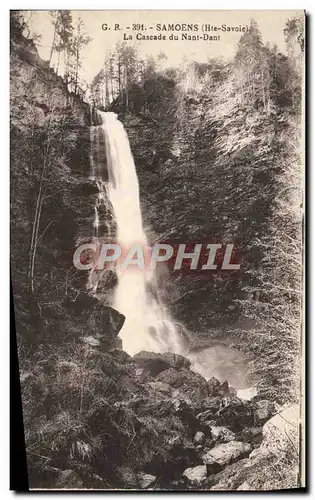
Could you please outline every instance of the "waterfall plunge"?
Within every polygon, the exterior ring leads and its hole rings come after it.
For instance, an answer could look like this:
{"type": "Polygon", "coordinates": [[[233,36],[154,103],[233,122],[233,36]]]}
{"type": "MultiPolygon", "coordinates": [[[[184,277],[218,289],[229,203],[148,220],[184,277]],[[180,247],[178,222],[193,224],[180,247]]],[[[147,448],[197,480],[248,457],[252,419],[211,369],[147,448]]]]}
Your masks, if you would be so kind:
{"type": "MultiPolygon", "coordinates": [[[[103,140],[105,151],[108,175],[108,181],[104,187],[104,162],[96,161],[93,157],[91,163],[92,175],[98,182],[101,199],[105,189],[112,206],[117,225],[116,242],[125,250],[136,244],[141,244],[144,250],[148,248],[148,241],[142,225],[142,217],[139,198],[139,186],[135,166],[128,139],[125,129],[114,113],[97,112],[102,124],[97,126],[97,133],[90,136],[92,141],[97,141],[97,148],[101,148],[100,133],[103,140]]],[[[159,297],[159,291],[156,284],[155,271],[139,270],[137,266],[130,266],[126,269],[122,269],[117,266],[116,270],[118,279],[113,306],[127,317],[119,335],[123,343],[123,349],[132,355],[142,350],[147,350],[155,352],[167,352],[182,353],[182,348],[180,338],[176,325],[171,319],[165,306],[159,297]]],[[[99,216],[96,204],[96,215],[94,223],[98,237],[99,216]]]]}

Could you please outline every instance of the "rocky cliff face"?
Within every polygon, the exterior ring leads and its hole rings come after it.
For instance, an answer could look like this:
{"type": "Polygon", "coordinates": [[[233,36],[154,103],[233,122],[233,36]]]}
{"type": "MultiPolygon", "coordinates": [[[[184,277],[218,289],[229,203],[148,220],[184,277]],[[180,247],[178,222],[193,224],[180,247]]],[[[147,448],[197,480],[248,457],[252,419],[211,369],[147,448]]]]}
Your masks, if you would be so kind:
{"type": "Polygon", "coordinates": [[[112,318],[98,301],[86,293],[87,273],[74,268],[72,260],[75,248],[80,244],[91,239],[95,202],[98,192],[97,183],[89,178],[90,172],[89,158],[90,152],[90,107],[78,96],[69,93],[62,79],[39,57],[34,43],[17,34],[11,39],[11,265],[18,338],[36,345],[39,341],[58,342],[80,337],[87,331],[95,333],[112,318]]]}

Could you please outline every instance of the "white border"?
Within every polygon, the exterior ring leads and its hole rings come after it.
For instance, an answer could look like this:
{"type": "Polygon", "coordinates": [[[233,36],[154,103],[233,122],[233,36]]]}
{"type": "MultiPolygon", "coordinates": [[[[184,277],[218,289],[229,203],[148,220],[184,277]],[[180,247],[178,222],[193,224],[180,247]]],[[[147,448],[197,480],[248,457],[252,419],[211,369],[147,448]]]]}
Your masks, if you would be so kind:
{"type": "MultiPolygon", "coordinates": [[[[156,2],[149,3],[144,0],[129,1],[125,0],[105,1],[96,1],[68,0],[67,5],[60,1],[49,2],[31,1],[10,2],[2,1],[0,9],[0,32],[1,40],[0,47],[2,75],[0,80],[1,84],[1,97],[3,101],[1,108],[1,153],[2,163],[1,174],[0,217],[1,221],[0,234],[3,239],[0,246],[0,260],[2,264],[0,284],[1,288],[0,302],[1,308],[2,341],[1,350],[2,359],[0,365],[1,394],[0,399],[2,408],[0,414],[0,451],[1,455],[0,468],[0,487],[1,499],[11,498],[14,493],[9,491],[9,366],[9,221],[9,141],[8,137],[9,125],[9,80],[8,76],[9,62],[9,9],[72,9],[85,10],[89,9],[126,10],[199,10],[203,9],[222,10],[273,10],[277,9],[290,10],[305,9],[310,16],[314,12],[311,0],[301,3],[290,0],[283,1],[267,0],[263,2],[243,1],[223,1],[195,0],[191,2],[184,0],[179,1],[171,0],[160,0],[156,2]]],[[[313,176],[310,175],[313,167],[311,162],[313,146],[315,142],[313,130],[309,125],[309,169],[308,181],[311,185],[309,193],[309,204],[312,200],[313,176]]],[[[314,247],[314,231],[312,231],[312,221],[315,221],[314,212],[315,203],[313,202],[308,214],[309,221],[309,248],[314,247]]],[[[309,32],[309,82],[314,81],[314,54],[309,32]]],[[[308,340],[308,347],[311,346],[310,365],[314,357],[311,324],[310,320],[308,340]]],[[[314,369],[308,384],[310,388],[315,386],[314,369]]],[[[309,112],[309,120],[314,117],[314,111],[313,98],[309,112]]],[[[314,297],[309,297],[310,301],[309,307],[312,312],[315,308],[314,297]]],[[[310,286],[314,279],[314,267],[310,267],[310,286]]],[[[309,408],[309,425],[311,422],[312,408],[309,408]]],[[[309,469],[309,483],[313,472],[309,469]]],[[[45,495],[37,494],[37,498],[45,498],[45,495]]],[[[312,456],[310,456],[310,468],[313,463],[312,456]]],[[[14,416],[12,416],[12,425],[14,425],[14,416]]],[[[311,91],[310,82],[307,89],[311,91]]],[[[221,499],[227,495],[220,494],[221,499]]]]}

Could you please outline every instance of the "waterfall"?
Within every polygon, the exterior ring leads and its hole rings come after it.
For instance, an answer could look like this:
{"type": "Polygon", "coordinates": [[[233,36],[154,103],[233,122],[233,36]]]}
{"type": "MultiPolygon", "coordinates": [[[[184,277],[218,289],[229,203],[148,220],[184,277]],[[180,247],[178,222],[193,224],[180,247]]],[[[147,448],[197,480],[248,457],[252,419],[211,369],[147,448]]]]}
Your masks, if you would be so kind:
{"type": "MultiPolygon", "coordinates": [[[[139,195],[139,185],[135,166],[127,134],[122,124],[117,118],[116,114],[109,112],[97,112],[98,119],[102,124],[91,127],[92,152],[91,157],[91,177],[96,180],[99,192],[95,207],[94,237],[99,243],[104,235],[100,231],[101,223],[106,230],[108,223],[102,219],[99,208],[100,204],[110,201],[117,227],[116,236],[116,241],[122,249],[127,249],[136,244],[141,245],[145,253],[149,251],[149,243],[143,227],[139,195]]],[[[118,281],[115,292],[112,306],[125,315],[126,319],[122,329],[119,335],[122,339],[123,349],[132,355],[142,350],[147,350],[155,352],[169,352],[182,353],[181,339],[177,324],[172,321],[166,306],[161,299],[154,270],[140,270],[137,266],[132,266],[122,269],[117,264],[116,269],[118,281]]]]}

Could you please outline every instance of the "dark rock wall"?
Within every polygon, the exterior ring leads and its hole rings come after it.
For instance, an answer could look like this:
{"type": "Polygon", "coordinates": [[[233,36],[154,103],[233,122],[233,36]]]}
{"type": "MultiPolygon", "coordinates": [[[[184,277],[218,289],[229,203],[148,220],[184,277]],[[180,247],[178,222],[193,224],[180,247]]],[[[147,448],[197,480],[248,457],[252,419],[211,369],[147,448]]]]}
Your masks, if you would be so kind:
{"type": "MultiPolygon", "coordinates": [[[[34,43],[15,33],[11,40],[11,266],[17,328],[18,336],[28,342],[37,343],[43,340],[57,342],[81,336],[88,331],[92,334],[100,328],[99,319],[102,304],[86,296],[87,271],[78,271],[73,265],[73,254],[77,245],[91,240],[95,214],[94,207],[98,191],[97,183],[90,179],[90,133],[91,115],[89,107],[80,97],[69,93],[63,81],[39,56],[34,43]],[[74,304],[81,297],[80,308],[74,304]]],[[[97,118],[94,110],[92,117],[94,123],[97,118]]]]}

